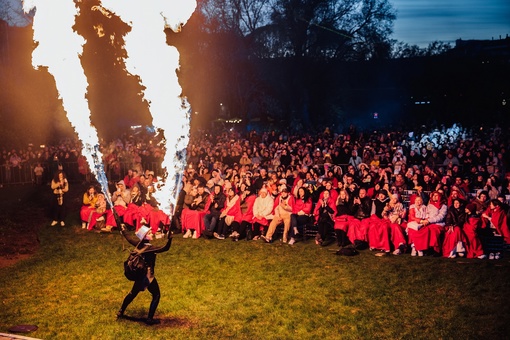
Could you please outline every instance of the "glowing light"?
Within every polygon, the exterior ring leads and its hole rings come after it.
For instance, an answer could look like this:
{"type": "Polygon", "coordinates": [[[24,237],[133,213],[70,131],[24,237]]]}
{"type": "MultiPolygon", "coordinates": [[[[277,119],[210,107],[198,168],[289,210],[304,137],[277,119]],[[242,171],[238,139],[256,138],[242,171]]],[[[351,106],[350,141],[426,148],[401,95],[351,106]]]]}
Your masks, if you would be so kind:
{"type": "MultiPolygon", "coordinates": [[[[162,166],[167,170],[155,198],[164,205],[159,208],[170,214],[175,203],[179,178],[185,165],[185,151],[189,138],[189,106],[186,100],[182,98],[176,72],[179,66],[179,54],[176,48],[166,45],[166,37],[164,31],[166,27],[178,32],[192,14],[196,6],[196,0],[177,1],[103,0],[101,6],[93,6],[91,10],[100,11],[108,17],[113,12],[133,28],[125,38],[125,47],[129,58],[125,60],[127,70],[133,74],[139,75],[145,88],[144,95],[153,116],[153,123],[157,129],[163,131],[166,143],[166,151],[162,166]],[[165,186],[165,178],[170,185],[165,186]]],[[[39,43],[32,56],[32,62],[35,68],[45,66],[54,77],[59,94],[68,117],[84,147],[82,151],[111,205],[107,179],[104,170],[97,132],[90,122],[90,111],[86,97],[88,84],[80,62],[80,58],[85,40],[74,31],[75,17],[80,14],[73,0],[24,0],[23,5],[24,11],[28,12],[35,9],[36,13],[33,20],[34,40],[39,43]]],[[[99,35],[102,31],[102,27],[96,27],[99,35]]]]}
{"type": "Polygon", "coordinates": [[[171,214],[178,194],[177,189],[186,162],[185,152],[189,139],[189,106],[187,102],[182,96],[182,90],[179,84],[176,71],[179,67],[179,53],[175,47],[167,45],[164,28],[168,27],[178,32],[187,21],[196,7],[196,0],[186,1],[144,1],[142,6],[141,0],[102,0],[102,6],[118,16],[132,28],[125,38],[125,48],[128,56],[125,62],[126,67],[129,72],[140,77],[142,83],[145,87],[144,96],[148,102],[150,111],[153,117],[153,125],[164,132],[163,144],[167,147],[162,167],[167,171],[155,194],[156,198],[162,205],[160,208],[167,213],[171,214]]]}
{"type": "Polygon", "coordinates": [[[90,123],[90,112],[86,96],[88,83],[82,68],[80,58],[85,40],[75,32],[73,28],[78,10],[73,1],[65,0],[24,0],[23,5],[23,10],[28,13],[35,8],[35,15],[33,20],[34,40],[39,43],[32,54],[32,63],[34,68],[47,67],[49,73],[53,75],[60,98],[69,119],[83,145],[82,153],[86,158],[93,173],[96,177],[112,206],[102,159],[102,155],[99,149],[99,142],[96,130],[90,123]]]}

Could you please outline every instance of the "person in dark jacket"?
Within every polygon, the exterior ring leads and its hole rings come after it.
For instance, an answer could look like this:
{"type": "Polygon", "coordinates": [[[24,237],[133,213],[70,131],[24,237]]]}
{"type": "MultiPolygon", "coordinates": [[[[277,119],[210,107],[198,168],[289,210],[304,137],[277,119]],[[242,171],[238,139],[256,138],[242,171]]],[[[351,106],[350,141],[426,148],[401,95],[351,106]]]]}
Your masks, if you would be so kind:
{"type": "Polygon", "coordinates": [[[154,270],[156,259],[156,254],[168,251],[170,248],[172,241],[172,236],[170,232],[168,232],[168,241],[164,246],[158,247],[153,246],[150,242],[153,238],[152,230],[147,226],[142,226],[136,233],[138,240],[131,237],[126,231],[124,225],[121,225],[121,234],[126,238],[128,242],[135,246],[138,250],[145,249],[142,254],[143,257],[147,266],[147,276],[135,281],[131,290],[125,297],[121,307],[117,314],[118,319],[119,318],[123,317],[127,306],[134,300],[138,293],[147,289],[152,294],[152,298],[146,323],[150,325],[161,323],[158,319],[154,319],[154,315],[160,299],[160,289],[157,281],[154,275],[154,270]]]}
{"type": "Polygon", "coordinates": [[[209,212],[204,216],[204,223],[205,229],[203,233],[206,237],[211,238],[217,226],[221,213],[225,206],[226,199],[226,195],[224,194],[220,185],[215,185],[213,191],[210,195],[209,202],[206,206],[205,210],[209,212]]]}

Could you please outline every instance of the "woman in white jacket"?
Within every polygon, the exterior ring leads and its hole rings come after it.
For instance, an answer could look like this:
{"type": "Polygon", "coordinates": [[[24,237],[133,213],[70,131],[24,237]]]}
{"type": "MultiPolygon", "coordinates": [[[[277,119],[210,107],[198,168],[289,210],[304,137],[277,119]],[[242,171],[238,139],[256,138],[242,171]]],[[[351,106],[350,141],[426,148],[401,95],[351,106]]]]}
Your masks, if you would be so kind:
{"type": "Polygon", "coordinates": [[[253,240],[257,240],[260,239],[261,231],[262,228],[266,230],[268,226],[273,217],[274,201],[273,196],[269,195],[267,189],[264,187],[259,190],[258,196],[255,200],[253,208],[253,240]]]}

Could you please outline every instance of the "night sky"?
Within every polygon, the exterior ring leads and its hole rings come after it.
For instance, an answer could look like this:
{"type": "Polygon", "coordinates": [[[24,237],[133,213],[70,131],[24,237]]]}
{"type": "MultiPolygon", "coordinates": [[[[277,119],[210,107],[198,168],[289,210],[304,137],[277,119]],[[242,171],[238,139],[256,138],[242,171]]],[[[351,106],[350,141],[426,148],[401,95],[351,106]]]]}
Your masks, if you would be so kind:
{"type": "MultiPolygon", "coordinates": [[[[389,0],[397,12],[397,18],[394,22],[394,33],[393,38],[410,44],[425,47],[430,43],[436,40],[453,43],[460,38],[465,40],[474,39],[497,39],[506,37],[510,32],[510,0],[505,0],[389,0]]],[[[22,13],[20,0],[0,0],[0,17],[13,25],[22,26],[29,24],[29,20],[22,13]]]]}
{"type": "Polygon", "coordinates": [[[454,43],[456,39],[468,40],[473,39],[485,40],[503,38],[510,33],[510,0],[505,0],[390,0],[397,12],[397,18],[394,22],[394,39],[423,47],[436,40],[446,42],[454,43]]]}

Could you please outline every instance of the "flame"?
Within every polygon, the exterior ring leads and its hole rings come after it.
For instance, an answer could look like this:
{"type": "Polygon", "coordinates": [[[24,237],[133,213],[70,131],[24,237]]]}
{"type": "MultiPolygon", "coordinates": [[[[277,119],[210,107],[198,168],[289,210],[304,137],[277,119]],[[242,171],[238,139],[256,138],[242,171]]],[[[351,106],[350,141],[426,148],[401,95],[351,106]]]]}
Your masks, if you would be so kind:
{"type": "MultiPolygon", "coordinates": [[[[176,71],[179,67],[179,54],[176,48],[166,44],[165,27],[169,27],[177,32],[187,21],[196,7],[196,0],[153,0],[149,1],[133,0],[102,0],[102,7],[95,6],[90,10],[101,10],[106,9],[116,14],[133,28],[125,38],[125,48],[129,57],[125,60],[127,70],[134,75],[138,75],[145,88],[144,95],[149,104],[154,126],[164,132],[166,144],[166,151],[162,166],[166,170],[165,179],[156,194],[156,199],[163,204],[162,209],[169,214],[173,213],[172,208],[175,204],[180,176],[185,166],[185,151],[189,138],[189,106],[186,100],[181,97],[182,90],[179,84],[176,71]]],[[[32,55],[32,63],[34,67],[45,66],[54,77],[59,94],[68,117],[84,147],[82,151],[111,205],[107,179],[104,170],[97,132],[90,120],[90,111],[86,97],[88,84],[80,60],[85,40],[74,31],[75,17],[80,13],[73,0],[23,0],[24,12],[37,9],[33,20],[34,40],[39,43],[32,55]]]]}
{"type": "Polygon", "coordinates": [[[125,37],[125,48],[128,56],[125,62],[126,68],[131,74],[139,76],[142,83],[145,87],[144,96],[149,104],[149,108],[153,118],[153,125],[164,132],[166,151],[162,166],[166,173],[161,184],[155,194],[156,199],[162,204],[161,209],[168,214],[173,214],[173,208],[178,194],[177,189],[185,163],[185,152],[189,139],[189,106],[183,98],[176,71],[179,67],[179,54],[176,48],[166,44],[165,26],[179,32],[180,27],[185,24],[193,12],[196,6],[196,0],[176,1],[161,0],[157,1],[109,0],[102,0],[102,6],[111,12],[116,14],[125,22],[131,26],[131,30],[125,37]]]}
{"type": "Polygon", "coordinates": [[[60,98],[70,121],[83,145],[82,151],[88,162],[93,173],[96,177],[111,204],[107,182],[102,161],[102,155],[99,149],[99,141],[96,129],[90,124],[90,112],[86,96],[88,83],[81,64],[80,58],[85,40],[74,31],[73,27],[78,10],[73,1],[65,0],[54,0],[50,1],[40,0],[25,1],[22,2],[24,11],[28,12],[35,8],[36,12],[33,21],[34,39],[38,44],[32,54],[32,63],[34,68],[47,67],[49,73],[53,75],[60,98]]]}

